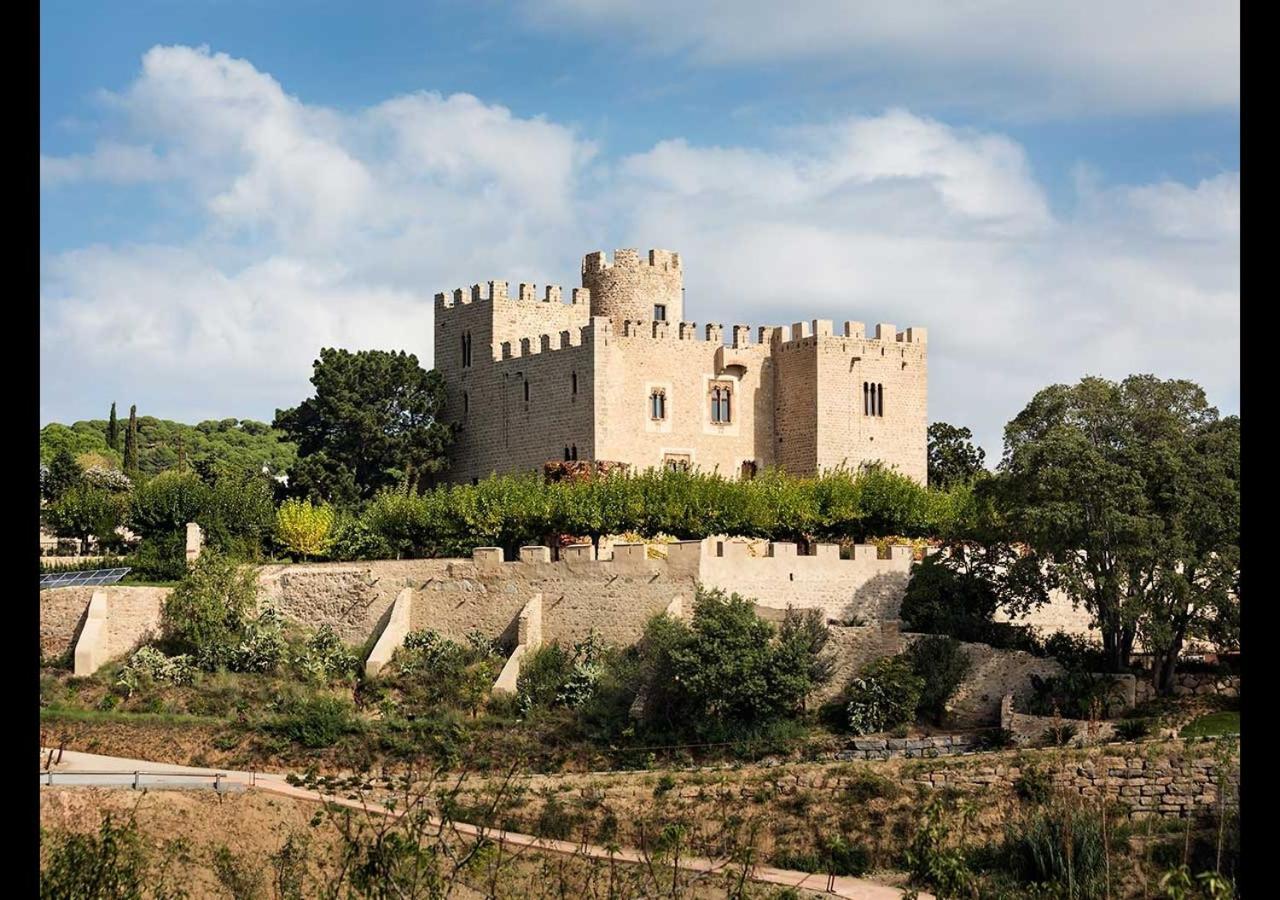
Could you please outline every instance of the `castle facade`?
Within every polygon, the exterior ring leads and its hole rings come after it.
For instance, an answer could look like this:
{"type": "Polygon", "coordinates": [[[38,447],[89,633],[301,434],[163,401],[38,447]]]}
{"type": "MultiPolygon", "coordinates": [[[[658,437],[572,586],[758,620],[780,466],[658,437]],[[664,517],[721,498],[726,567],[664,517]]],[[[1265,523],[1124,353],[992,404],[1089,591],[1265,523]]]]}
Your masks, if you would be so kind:
{"type": "Polygon", "coordinates": [[[869,335],[862,322],[821,320],[757,328],[708,324],[701,330],[684,318],[683,266],[678,253],[652,249],[644,259],[634,250],[619,249],[610,261],[602,251],[584,256],[579,287],[565,301],[559,286],[548,286],[538,298],[533,284],[520,284],[514,297],[503,280],[435,296],[434,363],[448,384],[444,417],[459,427],[446,477],[462,483],[505,472],[540,469],[547,461],[565,459],[620,461],[636,468],[687,467],[746,477],[773,465],[802,476],[879,460],[923,484],[927,476],[927,346],[925,329],[878,323],[869,335]]]}

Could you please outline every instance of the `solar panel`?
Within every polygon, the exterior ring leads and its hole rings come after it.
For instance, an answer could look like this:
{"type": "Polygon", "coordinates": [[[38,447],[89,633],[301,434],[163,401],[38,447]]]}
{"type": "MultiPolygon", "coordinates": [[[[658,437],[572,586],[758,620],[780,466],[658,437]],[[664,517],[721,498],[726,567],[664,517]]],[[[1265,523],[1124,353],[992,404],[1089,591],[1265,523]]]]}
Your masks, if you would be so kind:
{"type": "Polygon", "coordinates": [[[132,569],[128,567],[120,568],[47,573],[42,575],[40,581],[40,589],[59,587],[107,585],[117,583],[132,569]]]}

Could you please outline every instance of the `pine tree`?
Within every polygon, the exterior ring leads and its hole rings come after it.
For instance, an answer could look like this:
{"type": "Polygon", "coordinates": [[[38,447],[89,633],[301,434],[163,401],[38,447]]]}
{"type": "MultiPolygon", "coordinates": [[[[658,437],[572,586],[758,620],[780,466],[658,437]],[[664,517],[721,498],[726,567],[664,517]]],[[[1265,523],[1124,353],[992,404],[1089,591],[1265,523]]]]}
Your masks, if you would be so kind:
{"type": "Polygon", "coordinates": [[[116,403],[112,402],[107,429],[107,442],[109,447],[113,450],[119,450],[119,430],[116,409],[116,403]]]}
{"type": "Polygon", "coordinates": [[[136,405],[131,406],[128,428],[126,432],[124,448],[124,472],[132,478],[137,474],[138,467],[137,450],[137,430],[136,405]]]}

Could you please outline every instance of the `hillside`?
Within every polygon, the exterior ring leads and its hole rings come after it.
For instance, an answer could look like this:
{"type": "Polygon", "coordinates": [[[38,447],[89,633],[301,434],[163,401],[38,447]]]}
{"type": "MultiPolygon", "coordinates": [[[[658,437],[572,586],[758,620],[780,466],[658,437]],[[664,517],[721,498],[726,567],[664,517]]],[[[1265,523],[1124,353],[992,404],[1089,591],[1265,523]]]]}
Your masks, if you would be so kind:
{"type": "MultiPolygon", "coordinates": [[[[225,463],[237,468],[261,468],[264,464],[274,473],[284,472],[296,458],[296,447],[267,423],[238,419],[209,420],[193,425],[147,416],[138,416],[138,468],[144,476],[151,476],[177,465],[180,451],[188,463],[198,469],[209,463],[225,463]]],[[[102,458],[98,460],[81,459],[85,463],[95,462],[121,467],[124,436],[128,423],[127,411],[119,419],[119,450],[107,445],[107,420],[78,421],[70,425],[51,423],[42,428],[40,434],[41,461],[46,465],[61,448],[67,447],[78,457],[92,455],[102,458]]]]}

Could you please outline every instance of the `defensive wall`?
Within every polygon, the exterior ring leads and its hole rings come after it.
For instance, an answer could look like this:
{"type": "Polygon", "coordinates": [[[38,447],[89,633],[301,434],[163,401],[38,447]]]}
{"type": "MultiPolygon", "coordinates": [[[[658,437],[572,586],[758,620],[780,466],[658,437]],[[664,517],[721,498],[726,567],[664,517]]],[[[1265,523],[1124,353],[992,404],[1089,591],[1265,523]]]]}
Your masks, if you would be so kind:
{"type": "MultiPolygon", "coordinates": [[[[788,607],[819,610],[830,626],[835,675],[815,699],[819,703],[835,695],[862,666],[878,658],[900,652],[921,635],[902,634],[897,616],[912,564],[911,548],[896,545],[883,560],[874,545],[855,545],[851,558],[842,559],[837,545],[816,545],[810,555],[799,554],[795,544],[712,539],[655,545],[615,543],[597,559],[590,544],[566,547],[555,562],[548,547],[522,547],[518,560],[506,560],[499,548],[478,548],[470,559],[428,559],[262,566],[258,573],[259,604],[273,606],[283,618],[314,628],[329,626],[346,642],[367,652],[371,675],[389,660],[409,630],[429,628],[458,641],[475,631],[499,642],[507,652],[551,642],[571,644],[593,633],[609,644],[624,645],[637,641],[650,617],[663,612],[688,617],[697,584],[753,599],[758,615],[779,623],[788,607]]],[[[157,632],[166,589],[116,586],[105,588],[66,588],[41,591],[41,653],[46,657],[74,657],[77,674],[86,674],[110,660],[124,656],[157,632]]],[[[999,723],[1002,698],[1011,694],[1021,705],[1030,693],[1030,675],[1050,676],[1061,672],[1056,661],[979,644],[964,644],[973,668],[951,703],[949,722],[962,727],[999,723]]]]}

